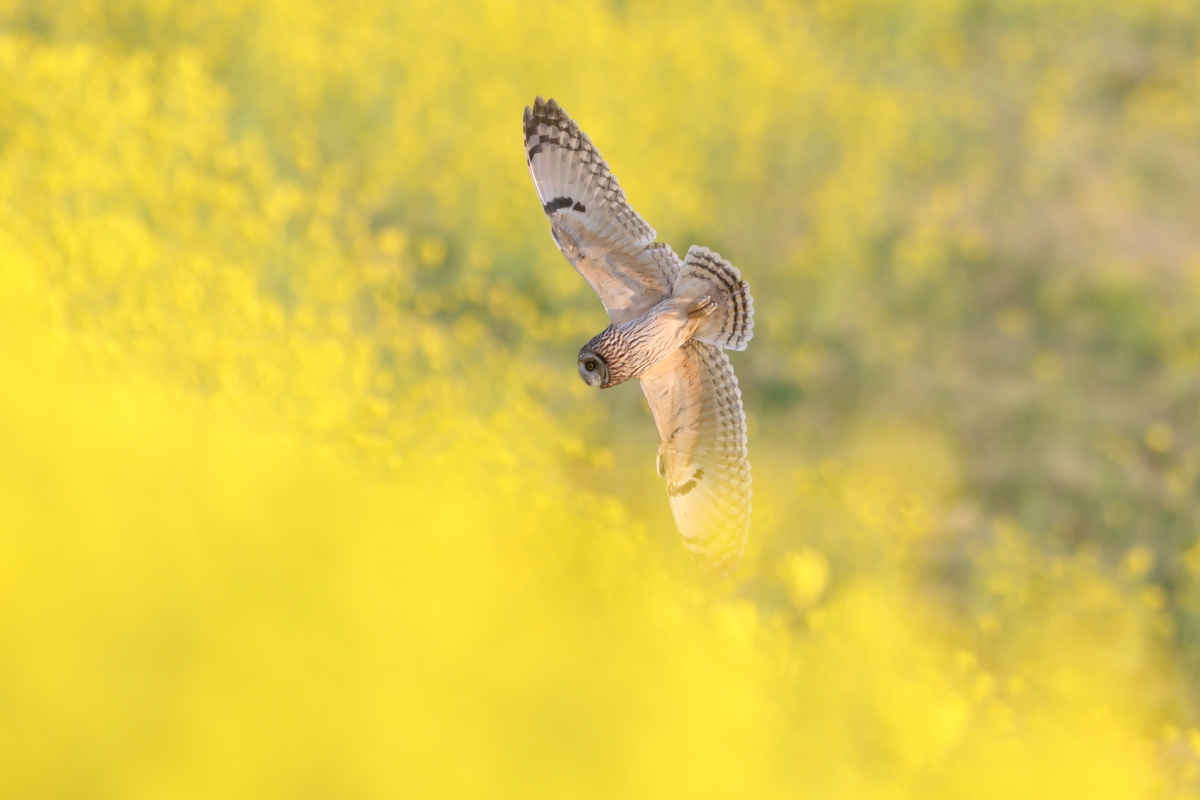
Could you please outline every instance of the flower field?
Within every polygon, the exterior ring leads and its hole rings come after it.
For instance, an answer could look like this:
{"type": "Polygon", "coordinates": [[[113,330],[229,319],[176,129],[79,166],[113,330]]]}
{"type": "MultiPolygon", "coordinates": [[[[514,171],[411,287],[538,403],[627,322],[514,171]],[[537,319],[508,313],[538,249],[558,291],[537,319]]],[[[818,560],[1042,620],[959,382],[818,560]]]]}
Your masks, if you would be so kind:
{"type": "Polygon", "coordinates": [[[282,0],[0,0],[0,796],[17,798],[776,797],[828,798],[1182,798],[1200,796],[1200,83],[1200,7],[1183,0],[971,0],[462,2],[282,0]],[[521,111],[537,95],[556,98],[593,138],[639,211],[678,252],[704,243],[737,265],[755,293],[755,341],[733,359],[748,413],[756,511],[745,561],[729,581],[704,576],[681,547],[654,464],[655,427],[636,386],[595,392],[576,377],[575,351],[608,323],[596,297],[553,246],[521,151],[521,111]]]}

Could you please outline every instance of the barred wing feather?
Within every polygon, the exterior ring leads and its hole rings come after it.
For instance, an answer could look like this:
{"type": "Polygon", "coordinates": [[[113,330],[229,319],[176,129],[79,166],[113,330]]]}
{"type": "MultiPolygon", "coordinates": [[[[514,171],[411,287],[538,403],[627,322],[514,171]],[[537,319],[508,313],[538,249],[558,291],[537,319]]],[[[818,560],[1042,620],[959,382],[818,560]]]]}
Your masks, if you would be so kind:
{"type": "Polygon", "coordinates": [[[525,108],[524,131],[527,159],[543,209],[549,219],[553,236],[561,251],[598,294],[614,324],[620,324],[637,318],[670,294],[683,263],[667,244],[655,241],[655,232],[630,206],[623,191],[589,138],[554,100],[544,101],[539,96],[532,108],[525,108]]]}
{"type": "Polygon", "coordinates": [[[751,507],[751,479],[746,444],[746,426],[740,392],[730,363],[720,347],[692,339],[641,377],[641,384],[649,402],[659,434],[659,473],[665,478],[673,515],[688,550],[701,567],[724,577],[735,570],[742,555],[749,528],[751,507]]]}

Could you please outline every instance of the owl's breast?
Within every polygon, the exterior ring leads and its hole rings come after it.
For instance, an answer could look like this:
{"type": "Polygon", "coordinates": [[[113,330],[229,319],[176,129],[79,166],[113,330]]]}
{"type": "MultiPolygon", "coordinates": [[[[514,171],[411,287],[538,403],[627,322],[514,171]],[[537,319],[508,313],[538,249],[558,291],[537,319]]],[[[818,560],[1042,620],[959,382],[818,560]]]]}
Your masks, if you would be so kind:
{"type": "Polygon", "coordinates": [[[663,301],[649,310],[645,315],[623,325],[611,325],[587,343],[579,353],[593,353],[603,360],[608,370],[608,379],[601,388],[606,388],[640,376],[670,355],[687,341],[695,330],[696,322],[688,318],[685,302],[672,298],[663,301]]]}
{"type": "Polygon", "coordinates": [[[643,316],[619,327],[632,353],[631,359],[635,365],[634,378],[639,376],[683,345],[696,330],[696,322],[688,317],[686,300],[669,298],[654,306],[643,316]]]}

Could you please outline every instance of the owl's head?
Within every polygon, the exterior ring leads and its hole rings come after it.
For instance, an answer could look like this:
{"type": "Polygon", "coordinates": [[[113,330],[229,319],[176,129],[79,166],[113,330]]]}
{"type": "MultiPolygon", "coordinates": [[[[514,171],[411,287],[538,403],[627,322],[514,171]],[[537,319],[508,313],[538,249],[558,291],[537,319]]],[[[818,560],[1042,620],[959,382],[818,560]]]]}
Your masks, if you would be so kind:
{"type": "Polygon", "coordinates": [[[602,388],[607,384],[609,375],[608,365],[602,357],[588,349],[584,349],[578,356],[578,369],[580,377],[590,386],[597,388],[602,388]]]}
{"type": "Polygon", "coordinates": [[[635,376],[631,368],[630,349],[629,343],[617,327],[612,325],[594,337],[580,349],[577,364],[580,377],[590,386],[597,388],[608,388],[619,384],[635,376]]]}

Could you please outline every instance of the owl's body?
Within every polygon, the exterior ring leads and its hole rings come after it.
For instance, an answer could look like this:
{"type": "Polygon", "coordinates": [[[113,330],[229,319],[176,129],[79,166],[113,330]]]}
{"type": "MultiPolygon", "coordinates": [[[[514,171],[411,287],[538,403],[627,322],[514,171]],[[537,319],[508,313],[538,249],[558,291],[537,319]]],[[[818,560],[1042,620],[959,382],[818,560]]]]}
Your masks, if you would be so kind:
{"type": "Polygon", "coordinates": [[[753,333],[753,306],[748,287],[735,267],[705,248],[693,246],[682,261],[632,209],[607,166],[588,138],[556,103],[539,98],[524,114],[526,156],[556,244],[601,298],[613,324],[582,347],[578,359],[580,376],[590,385],[604,389],[636,377],[649,402],[659,435],[657,469],[666,482],[673,514],[688,550],[703,568],[725,576],[737,568],[749,529],[751,491],[744,416],[736,378],[722,348],[744,350],[753,333]]]}
{"type": "Polygon", "coordinates": [[[688,313],[696,304],[688,299],[672,297],[664,300],[636,319],[620,325],[611,325],[587,343],[581,353],[590,352],[600,357],[608,367],[607,380],[600,384],[600,388],[607,388],[632,378],[638,378],[681,346],[694,335],[702,319],[688,313]]]}

